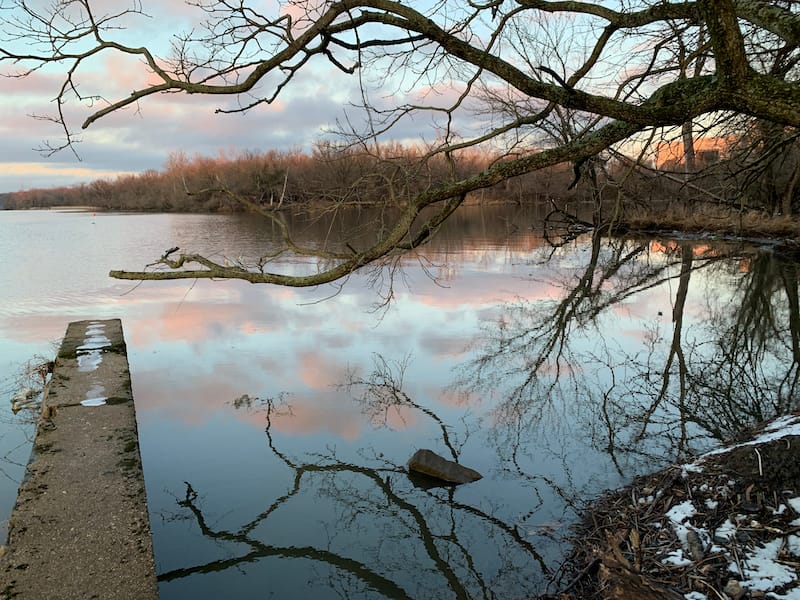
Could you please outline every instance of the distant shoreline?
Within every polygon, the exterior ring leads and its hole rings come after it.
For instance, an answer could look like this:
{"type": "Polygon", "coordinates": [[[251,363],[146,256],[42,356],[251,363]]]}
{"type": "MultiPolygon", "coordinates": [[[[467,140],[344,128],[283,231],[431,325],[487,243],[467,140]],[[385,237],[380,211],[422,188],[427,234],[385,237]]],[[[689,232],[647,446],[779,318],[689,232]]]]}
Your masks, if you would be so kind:
{"type": "MultiPolygon", "coordinates": [[[[703,242],[748,242],[785,253],[800,261],[800,221],[792,216],[767,216],[757,211],[741,214],[710,213],[703,214],[640,208],[628,217],[622,216],[615,222],[606,222],[599,227],[605,235],[635,236],[639,235],[658,236],[703,242]]],[[[8,209],[0,210],[33,211],[46,211],[64,213],[164,214],[205,214],[209,215],[238,214],[250,212],[244,208],[237,210],[182,210],[159,208],[120,209],[87,205],[65,205],[8,209]]],[[[587,221],[582,221],[575,216],[563,213],[567,217],[557,223],[569,231],[576,224],[582,227],[581,232],[589,232],[597,228],[587,221]]],[[[465,201],[464,206],[472,207],[509,205],[520,206],[518,202],[503,200],[481,201],[474,198],[465,201]]],[[[325,203],[312,205],[286,206],[281,210],[313,213],[318,210],[324,210],[325,203]]],[[[362,204],[357,209],[378,208],[382,203],[362,204]]],[[[588,202],[574,202],[572,206],[592,204],[588,202]]],[[[545,229],[554,226],[543,223],[545,229]]]]}
{"type": "Polygon", "coordinates": [[[50,207],[45,210],[49,210],[59,212],[97,212],[97,207],[85,205],[73,205],[71,206],[66,206],[50,207]]]}
{"type": "Polygon", "coordinates": [[[4,209],[0,206],[0,210],[25,211],[41,211],[64,212],[101,212],[98,207],[87,205],[65,205],[61,206],[46,206],[22,208],[4,209]]]}

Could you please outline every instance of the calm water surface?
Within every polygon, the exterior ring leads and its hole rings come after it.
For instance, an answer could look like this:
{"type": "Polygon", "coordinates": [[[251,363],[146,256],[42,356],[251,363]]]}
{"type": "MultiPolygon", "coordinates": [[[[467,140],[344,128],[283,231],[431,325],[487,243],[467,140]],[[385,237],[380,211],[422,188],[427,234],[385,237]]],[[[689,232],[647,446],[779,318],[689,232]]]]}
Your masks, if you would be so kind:
{"type": "MultiPolygon", "coordinates": [[[[601,240],[585,236],[554,249],[533,231],[537,216],[506,208],[463,210],[422,254],[403,260],[401,267],[354,275],[343,285],[300,290],[230,282],[117,282],[106,277],[111,268],[139,269],[173,246],[231,259],[253,257],[276,242],[269,224],[251,216],[137,215],[0,211],[0,470],[0,518],[7,519],[30,451],[30,415],[12,415],[9,401],[23,362],[37,354],[50,356],[70,320],[121,317],[127,338],[161,598],[522,598],[545,591],[563,553],[562,540],[582,503],[642,472],[685,457],[748,424],[795,407],[800,335],[798,265],[753,249],[652,240],[601,240]],[[433,487],[409,478],[402,467],[417,448],[428,448],[483,472],[483,480],[459,488],[433,487]],[[393,302],[379,306],[391,289],[393,302]]],[[[333,223],[294,221],[297,240],[316,245],[368,219],[364,212],[333,223]]],[[[314,268],[295,259],[279,267],[292,273],[314,268]]]]}

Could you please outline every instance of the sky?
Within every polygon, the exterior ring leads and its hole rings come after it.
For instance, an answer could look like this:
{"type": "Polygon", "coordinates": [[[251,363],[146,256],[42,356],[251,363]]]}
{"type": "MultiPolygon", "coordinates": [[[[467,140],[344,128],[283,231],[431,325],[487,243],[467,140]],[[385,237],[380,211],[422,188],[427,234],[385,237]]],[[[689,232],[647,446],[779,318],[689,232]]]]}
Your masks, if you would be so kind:
{"type": "MultiPolygon", "coordinates": [[[[171,153],[183,151],[188,155],[216,156],[223,152],[229,156],[240,151],[308,149],[343,118],[348,103],[359,100],[358,78],[338,72],[319,60],[305,68],[273,105],[262,105],[243,114],[214,114],[217,108],[235,106],[235,97],[209,97],[172,94],[147,97],[139,105],[105,117],[83,132],[79,125],[91,112],[89,107],[73,102],[66,106],[70,127],[81,134],[73,152],[67,149],[48,157],[40,149],[47,144],[58,144],[63,138],[63,132],[58,125],[34,116],[52,114],[55,109],[54,99],[64,79],[64,67],[43,69],[25,78],[0,77],[0,193],[27,189],[69,185],[153,169],[162,169],[171,153]]],[[[144,9],[150,17],[137,16],[128,20],[126,30],[114,34],[133,46],[145,44],[158,54],[165,55],[173,35],[197,24],[198,10],[178,0],[163,2],[144,0],[144,9]]],[[[99,93],[110,99],[120,99],[141,86],[147,75],[142,64],[108,53],[93,61],[79,76],[82,93],[99,93]]],[[[394,133],[400,139],[419,139],[426,124],[417,126],[409,121],[394,133]]],[[[94,0],[97,13],[129,7],[129,0],[94,0]]],[[[260,0],[264,12],[279,10],[273,0],[260,0]]],[[[20,13],[4,10],[0,19],[7,22],[20,13]]],[[[6,75],[14,72],[15,65],[0,64],[0,71],[6,75]]],[[[0,46],[16,47],[4,35],[0,46]]],[[[45,6],[47,2],[39,1],[33,5],[45,6]]],[[[8,3],[0,0],[0,9],[8,3]]]]}
{"type": "MultiPolygon", "coordinates": [[[[244,113],[216,114],[215,110],[239,107],[236,96],[169,94],[148,96],[136,104],[105,116],[81,132],[81,123],[107,101],[119,101],[156,80],[140,61],[115,51],[105,51],[83,64],[75,80],[82,95],[102,97],[92,105],[72,99],[64,108],[70,130],[78,134],[79,144],[48,156],[40,148],[60,144],[65,134],[59,125],[41,117],[55,113],[55,101],[70,64],[48,65],[24,78],[10,77],[21,67],[0,62],[0,116],[0,192],[71,185],[164,168],[171,154],[178,153],[191,157],[235,156],[239,152],[310,150],[315,142],[334,137],[333,132],[347,122],[362,130],[365,114],[352,105],[362,103],[360,77],[370,91],[369,104],[381,108],[408,104],[452,107],[472,74],[457,67],[430,68],[423,53],[415,55],[424,74],[417,79],[390,61],[346,75],[323,57],[315,57],[302,67],[272,105],[262,104],[244,113]]],[[[90,0],[96,17],[120,12],[141,1],[144,14],[126,15],[108,38],[133,47],[146,46],[158,57],[168,57],[176,36],[197,28],[206,14],[183,0],[90,0]]],[[[596,25],[578,24],[569,18],[566,27],[566,43],[560,40],[562,25],[555,23],[546,35],[530,31],[531,39],[542,37],[541,43],[529,40],[522,45],[528,61],[549,60],[557,44],[565,70],[582,63],[597,31],[596,25]]],[[[383,139],[416,144],[433,142],[439,132],[433,119],[445,120],[443,113],[426,112],[399,121],[383,139]]],[[[451,126],[464,139],[483,132],[508,116],[491,108],[477,112],[474,105],[464,101],[451,126]]],[[[26,40],[9,38],[8,26],[21,16],[15,0],[0,0],[0,46],[22,54],[36,51],[26,40]]],[[[318,0],[249,0],[245,4],[269,16],[302,13],[299,7],[313,5],[318,0]]],[[[626,61],[614,59],[615,51],[610,49],[611,61],[599,74],[603,80],[637,63],[629,55],[626,61]]],[[[437,5],[441,19],[457,18],[457,3],[437,5]]],[[[473,35],[486,35],[489,23],[478,20],[471,24],[473,35]]],[[[260,95],[269,96],[274,89],[274,79],[263,84],[260,95]]],[[[432,7],[430,0],[416,0],[412,6],[423,11],[432,7]]],[[[549,20],[529,22],[530,27],[548,31],[549,20]]],[[[52,0],[29,0],[28,6],[48,7],[52,0]]],[[[494,90],[503,97],[507,90],[501,85],[494,90]]],[[[485,75],[481,82],[490,87],[494,85],[485,75]]],[[[521,144],[537,142],[523,137],[521,144]]]]}

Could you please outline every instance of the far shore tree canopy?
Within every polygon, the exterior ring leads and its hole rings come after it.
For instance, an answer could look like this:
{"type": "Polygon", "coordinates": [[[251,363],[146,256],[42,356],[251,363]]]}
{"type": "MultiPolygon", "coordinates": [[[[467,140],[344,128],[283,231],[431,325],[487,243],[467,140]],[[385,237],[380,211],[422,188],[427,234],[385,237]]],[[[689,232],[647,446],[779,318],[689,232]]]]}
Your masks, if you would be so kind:
{"type": "MultiPolygon", "coordinates": [[[[196,0],[186,3],[199,13],[202,27],[174,35],[169,53],[161,55],[143,39],[135,44],[137,17],[146,15],[148,7],[135,0],[129,4],[82,0],[31,1],[0,0],[3,28],[0,56],[6,74],[20,77],[56,69],[62,75],[53,120],[62,127],[66,148],[79,127],[103,127],[103,118],[127,107],[143,106],[153,94],[181,93],[212,96],[220,113],[254,110],[287,94],[299,74],[324,62],[343,76],[357,78],[361,91],[360,121],[350,116],[342,133],[342,144],[358,145],[380,155],[382,141],[410,117],[430,124],[426,157],[449,160],[470,149],[491,148],[503,157],[477,175],[449,180],[408,196],[397,195],[397,217],[368,248],[297,248],[287,230],[285,251],[318,256],[319,269],[305,276],[269,272],[270,255],[246,264],[223,264],[195,254],[168,253],[156,260],[157,268],[139,272],[111,271],[112,277],[123,279],[232,278],[294,286],[316,285],[337,280],[366,265],[387,260],[424,243],[471,193],[514,177],[569,161],[577,174],[600,153],[639,146],[668,130],[682,131],[684,141],[691,141],[693,125],[715,122],[759,122],[781,132],[800,127],[800,85],[797,80],[800,39],[800,2],[759,0],[633,1],[585,2],[566,0],[373,0],[254,2],[247,0],[196,0]],[[148,84],[113,98],[101,83],[86,76],[94,62],[114,56],[136,58],[148,84]],[[86,109],[82,122],[71,122],[75,103],[86,109]]],[[[251,207],[281,222],[280,216],[253,202],[251,207]]]]}

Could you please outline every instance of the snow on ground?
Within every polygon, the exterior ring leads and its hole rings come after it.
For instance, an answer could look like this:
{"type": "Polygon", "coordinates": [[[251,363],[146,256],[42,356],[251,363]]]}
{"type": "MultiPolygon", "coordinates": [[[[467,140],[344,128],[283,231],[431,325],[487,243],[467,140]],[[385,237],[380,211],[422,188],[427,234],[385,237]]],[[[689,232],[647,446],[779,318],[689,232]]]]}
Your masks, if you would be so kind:
{"type": "Polygon", "coordinates": [[[669,468],[638,478],[629,486],[605,495],[591,506],[573,558],[576,577],[569,586],[581,590],[579,597],[625,598],[629,600],[682,597],[686,600],[800,600],[800,414],[777,418],[763,428],[749,432],[748,440],[711,451],[690,463],[669,468]]]}
{"type": "MultiPolygon", "coordinates": [[[[743,514],[734,515],[712,530],[692,525],[690,521],[702,508],[716,508],[715,500],[705,498],[701,506],[695,506],[693,498],[672,506],[666,515],[683,549],[672,550],[661,559],[663,565],[685,566],[691,562],[692,550],[689,536],[692,531],[703,544],[706,539],[710,542],[706,547],[709,555],[722,555],[728,564],[728,571],[732,576],[726,591],[729,597],[738,600],[749,592],[751,597],[760,597],[778,600],[800,600],[800,578],[797,571],[800,566],[800,537],[796,531],[765,527],[773,534],[772,540],[755,543],[741,543],[750,539],[750,532],[757,530],[762,531],[764,526],[751,515],[743,514]]],[[[704,455],[698,460],[682,467],[683,475],[703,473],[705,461],[710,457],[717,457],[738,448],[761,445],[791,436],[800,436],[800,417],[788,416],[777,419],[752,440],[712,451],[704,455]]],[[[797,517],[789,523],[790,527],[800,527],[800,496],[788,498],[771,511],[776,516],[790,511],[797,517]]],[[[709,600],[707,595],[694,591],[684,595],[685,600],[709,600]]],[[[759,470],[761,469],[761,455],[756,448],[759,470]]],[[[708,492],[707,483],[695,491],[699,491],[708,492]]]]}

